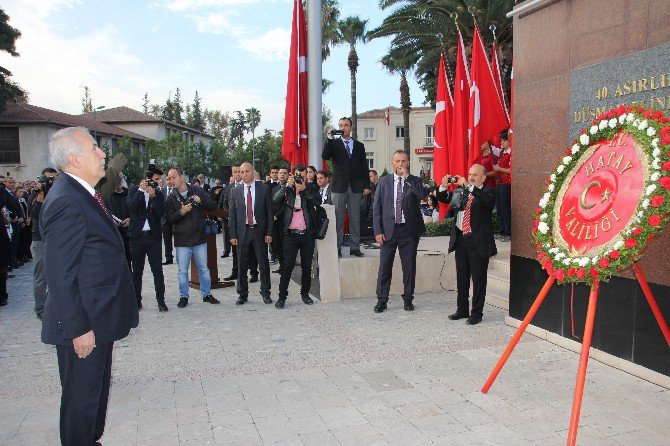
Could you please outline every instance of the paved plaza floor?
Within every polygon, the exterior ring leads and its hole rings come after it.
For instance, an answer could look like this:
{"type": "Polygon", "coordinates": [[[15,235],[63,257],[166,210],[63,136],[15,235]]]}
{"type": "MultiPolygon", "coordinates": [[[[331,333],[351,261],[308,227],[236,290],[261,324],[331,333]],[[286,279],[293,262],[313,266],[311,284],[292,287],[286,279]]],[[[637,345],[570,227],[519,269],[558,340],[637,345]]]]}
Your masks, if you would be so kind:
{"type": "MultiPolygon", "coordinates": [[[[475,327],[446,319],[455,308],[455,292],[416,295],[416,312],[403,312],[400,296],[392,296],[387,313],[373,314],[374,297],[306,306],[300,301],[295,283],[284,310],[263,304],[258,294],[258,284],[252,284],[248,305],[236,306],[234,288],[213,291],[221,305],[205,304],[192,289],[189,307],[177,309],[176,265],[165,267],[169,313],[157,312],[150,271],[145,272],[144,308],[140,313],[140,326],[114,348],[113,378],[106,431],[101,441],[105,445],[246,445],[269,444],[306,445],[537,445],[548,446],[565,444],[579,355],[526,334],[487,396],[478,391],[515,330],[503,324],[505,312],[487,305],[483,322],[475,327]]],[[[57,445],[58,439],[59,385],[55,349],[39,342],[40,323],[32,313],[32,263],[28,263],[9,282],[10,304],[0,309],[0,445],[57,445]]],[[[584,445],[670,445],[670,391],[592,360],[589,365],[578,443],[584,445]]],[[[230,259],[219,259],[221,273],[230,272],[230,259]]],[[[278,286],[278,274],[273,274],[273,300],[278,286]]]]}

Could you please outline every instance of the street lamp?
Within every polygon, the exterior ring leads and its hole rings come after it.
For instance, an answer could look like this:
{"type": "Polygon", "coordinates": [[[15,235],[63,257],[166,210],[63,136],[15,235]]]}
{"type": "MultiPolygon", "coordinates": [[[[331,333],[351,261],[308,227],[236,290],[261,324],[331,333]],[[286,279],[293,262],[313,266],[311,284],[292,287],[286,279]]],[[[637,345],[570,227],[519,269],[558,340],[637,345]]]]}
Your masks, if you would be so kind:
{"type": "Polygon", "coordinates": [[[96,142],[96,144],[99,144],[97,137],[97,128],[96,130],[97,122],[97,110],[100,110],[105,108],[104,104],[103,106],[99,106],[93,109],[94,115],[94,125],[94,138],[96,142]]]}

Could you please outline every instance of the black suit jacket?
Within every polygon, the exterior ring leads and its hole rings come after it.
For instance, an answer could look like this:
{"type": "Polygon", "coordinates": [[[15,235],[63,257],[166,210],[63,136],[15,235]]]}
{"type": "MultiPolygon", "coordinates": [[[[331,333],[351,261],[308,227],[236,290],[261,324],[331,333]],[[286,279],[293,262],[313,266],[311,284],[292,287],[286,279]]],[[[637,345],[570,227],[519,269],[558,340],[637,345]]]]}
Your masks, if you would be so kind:
{"type": "Polygon", "coordinates": [[[148,218],[151,236],[154,238],[160,238],[162,233],[161,224],[161,220],[166,216],[166,208],[165,199],[161,191],[157,189],[154,197],[149,197],[149,204],[150,212],[147,213],[147,207],[144,192],[140,190],[138,186],[132,186],[128,192],[128,206],[130,214],[130,222],[128,228],[128,237],[135,238],[141,235],[145,222],[148,218]]]}
{"type": "MultiPolygon", "coordinates": [[[[373,209],[373,229],[375,235],[383,234],[387,240],[392,237],[395,225],[394,180],[394,175],[390,174],[381,178],[375,190],[373,209]]],[[[402,207],[405,219],[405,223],[409,234],[418,237],[425,232],[425,226],[420,207],[420,201],[426,197],[427,191],[422,182],[417,176],[409,175],[403,185],[403,190],[402,207]]]]}
{"type": "MultiPolygon", "coordinates": [[[[495,204],[495,200],[494,189],[484,185],[481,189],[476,187],[473,190],[474,200],[471,206],[470,216],[472,235],[479,254],[483,257],[487,258],[497,254],[497,250],[494,239],[492,225],[491,221],[492,217],[492,210],[495,204]]],[[[460,231],[455,224],[452,226],[449,247],[449,252],[454,251],[457,237],[461,236],[460,231]]],[[[452,195],[446,190],[435,194],[438,201],[449,204],[452,195]]],[[[456,211],[464,210],[470,194],[467,188],[463,196],[461,209],[456,209],[456,211]]]]}
{"type": "MultiPolygon", "coordinates": [[[[267,185],[260,181],[256,181],[255,185],[254,216],[256,220],[257,228],[256,234],[264,236],[273,236],[273,210],[271,193],[267,185]]],[[[246,186],[244,183],[231,190],[229,205],[230,209],[229,222],[229,230],[231,239],[243,240],[246,232],[246,186]]]]}
{"type": "MultiPolygon", "coordinates": [[[[286,186],[281,186],[273,190],[273,204],[281,206],[281,211],[278,220],[281,224],[281,230],[287,231],[293,219],[293,210],[296,198],[296,189],[286,186]]],[[[319,193],[319,187],[314,183],[306,183],[306,189],[299,194],[301,198],[301,206],[303,210],[303,216],[305,220],[307,230],[313,235],[315,234],[316,208],[321,206],[321,199],[319,193]]]]}
{"type": "Polygon", "coordinates": [[[366,159],[364,144],[356,140],[350,139],[354,142],[351,158],[341,138],[326,139],[322,154],[322,159],[327,160],[332,160],[333,169],[333,173],[331,177],[331,183],[332,192],[337,193],[346,193],[350,186],[353,193],[362,193],[369,183],[368,166],[366,159]]]}
{"type": "Polygon", "coordinates": [[[46,344],[71,345],[73,339],[93,330],[97,343],[111,342],[126,337],[131,328],[138,325],[138,309],[131,274],[126,260],[123,241],[111,219],[86,189],[68,174],[62,174],[50,190],[43,204],[40,223],[44,251],[43,258],[46,280],[49,292],[44,308],[41,340],[46,344]]]}

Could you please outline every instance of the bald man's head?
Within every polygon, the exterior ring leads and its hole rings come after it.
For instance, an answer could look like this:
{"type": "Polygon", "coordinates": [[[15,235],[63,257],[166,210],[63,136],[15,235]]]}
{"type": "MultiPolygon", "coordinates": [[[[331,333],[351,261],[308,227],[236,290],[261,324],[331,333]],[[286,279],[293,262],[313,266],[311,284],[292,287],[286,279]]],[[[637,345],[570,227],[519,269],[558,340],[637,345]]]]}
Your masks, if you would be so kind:
{"type": "Polygon", "coordinates": [[[473,164],[469,171],[469,183],[474,186],[481,187],[486,179],[486,169],[483,165],[479,164],[473,164]]]}
{"type": "Polygon", "coordinates": [[[251,164],[249,163],[243,163],[240,167],[240,176],[242,180],[245,184],[250,185],[254,182],[254,170],[251,164]]]}

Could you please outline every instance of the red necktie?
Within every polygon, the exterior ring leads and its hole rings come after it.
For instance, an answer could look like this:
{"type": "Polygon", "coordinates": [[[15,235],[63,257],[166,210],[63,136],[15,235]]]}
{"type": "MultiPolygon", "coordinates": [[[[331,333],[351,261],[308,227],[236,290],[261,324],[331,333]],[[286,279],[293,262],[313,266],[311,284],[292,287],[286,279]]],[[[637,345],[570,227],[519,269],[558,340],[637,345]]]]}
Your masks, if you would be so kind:
{"type": "Polygon", "coordinates": [[[251,192],[251,187],[253,186],[247,186],[248,188],[248,192],[246,200],[247,223],[247,224],[252,225],[254,224],[253,215],[253,204],[251,192]]]}
{"type": "Polygon", "coordinates": [[[110,214],[103,201],[100,195],[96,192],[94,195],[95,200],[97,201],[100,206],[107,216],[111,218],[110,214]]]}
{"type": "Polygon", "coordinates": [[[464,212],[464,216],[462,224],[462,231],[464,235],[470,234],[472,232],[471,227],[470,216],[472,203],[474,196],[471,192],[464,212]]]}

